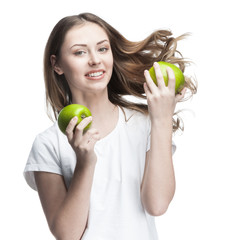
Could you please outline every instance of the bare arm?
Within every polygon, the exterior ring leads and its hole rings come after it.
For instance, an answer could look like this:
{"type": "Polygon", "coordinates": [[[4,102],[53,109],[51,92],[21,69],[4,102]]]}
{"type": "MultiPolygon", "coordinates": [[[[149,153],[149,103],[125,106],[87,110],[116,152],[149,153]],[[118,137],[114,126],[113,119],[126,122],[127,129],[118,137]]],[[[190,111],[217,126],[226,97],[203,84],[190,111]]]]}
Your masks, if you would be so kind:
{"type": "Polygon", "coordinates": [[[93,150],[94,145],[99,138],[98,133],[95,129],[91,129],[83,136],[83,129],[90,122],[90,118],[81,122],[77,127],[74,134],[73,130],[76,123],[73,118],[67,129],[68,133],[67,132],[68,139],[75,151],[77,156],[77,162],[71,183],[67,192],[64,182],[63,177],[59,175],[43,172],[35,172],[35,178],[39,195],[45,215],[47,219],[49,227],[54,236],[59,240],[79,240],[83,234],[87,223],[91,190],[95,167],[96,161],[96,156],[93,150]]]}
{"type": "Polygon", "coordinates": [[[141,197],[143,205],[149,214],[157,216],[162,215],[167,209],[174,195],[175,189],[175,181],[174,170],[172,160],[172,118],[176,104],[181,99],[182,99],[185,93],[185,88],[182,92],[182,95],[179,94],[175,96],[175,78],[174,73],[170,70],[168,70],[169,82],[168,87],[166,87],[160,70],[158,64],[154,65],[158,83],[158,87],[154,84],[148,72],[145,72],[146,82],[144,85],[145,92],[147,96],[149,111],[151,122],[151,146],[146,155],[146,161],[144,174],[141,189],[141,197]]]}
{"type": "Polygon", "coordinates": [[[171,135],[172,127],[170,123],[170,128],[164,127],[159,124],[156,126],[152,126],[151,142],[151,146],[150,150],[146,153],[146,160],[144,176],[142,184],[142,201],[145,208],[149,214],[156,216],[162,215],[167,210],[168,206],[172,199],[174,195],[175,189],[175,181],[174,170],[172,160],[172,146],[171,135]]]}

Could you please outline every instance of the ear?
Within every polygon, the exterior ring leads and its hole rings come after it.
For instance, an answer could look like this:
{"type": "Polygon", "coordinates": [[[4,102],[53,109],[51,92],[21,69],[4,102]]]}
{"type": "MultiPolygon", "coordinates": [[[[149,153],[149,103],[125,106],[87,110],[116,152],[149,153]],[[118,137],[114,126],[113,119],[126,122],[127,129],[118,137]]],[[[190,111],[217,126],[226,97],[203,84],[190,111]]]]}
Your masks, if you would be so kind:
{"type": "Polygon", "coordinates": [[[61,68],[57,63],[57,60],[55,55],[51,55],[50,58],[51,64],[54,70],[58,75],[62,75],[63,73],[62,69],[61,68]]]}

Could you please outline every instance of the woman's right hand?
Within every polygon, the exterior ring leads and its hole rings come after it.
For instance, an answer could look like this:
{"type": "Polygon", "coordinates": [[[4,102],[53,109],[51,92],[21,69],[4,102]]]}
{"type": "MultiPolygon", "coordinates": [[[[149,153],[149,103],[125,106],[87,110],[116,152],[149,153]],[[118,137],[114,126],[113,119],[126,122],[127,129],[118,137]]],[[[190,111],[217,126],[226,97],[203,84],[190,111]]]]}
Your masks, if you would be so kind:
{"type": "Polygon", "coordinates": [[[76,126],[78,118],[76,117],[72,118],[68,125],[66,129],[66,134],[69,142],[76,154],[77,159],[77,163],[82,167],[88,166],[91,165],[95,165],[96,161],[97,161],[97,157],[94,151],[94,147],[96,142],[100,139],[100,135],[97,129],[92,128],[88,129],[85,133],[84,129],[92,120],[92,116],[85,118],[76,126]]]}

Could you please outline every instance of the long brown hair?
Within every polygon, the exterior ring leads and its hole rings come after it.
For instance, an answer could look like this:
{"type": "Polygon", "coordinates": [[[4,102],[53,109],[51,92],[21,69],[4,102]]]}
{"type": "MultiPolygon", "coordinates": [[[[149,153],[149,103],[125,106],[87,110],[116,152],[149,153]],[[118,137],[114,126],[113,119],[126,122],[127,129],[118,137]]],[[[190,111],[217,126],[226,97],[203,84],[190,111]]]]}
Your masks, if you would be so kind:
{"type": "MultiPolygon", "coordinates": [[[[51,108],[56,119],[61,109],[71,103],[72,97],[70,89],[64,75],[58,75],[53,68],[50,59],[51,55],[55,55],[58,60],[60,56],[60,50],[67,32],[74,26],[83,24],[85,22],[91,22],[97,24],[105,30],[109,38],[113,55],[114,61],[113,71],[111,79],[108,85],[108,95],[109,99],[113,104],[142,112],[147,115],[148,111],[147,104],[127,101],[123,96],[130,95],[143,99],[147,99],[144,93],[143,85],[145,78],[143,73],[145,69],[149,69],[155,61],[166,61],[177,65],[184,72],[186,66],[189,62],[185,60],[177,49],[177,42],[185,37],[186,35],[174,38],[171,32],[166,30],[161,30],[155,31],[144,40],[137,42],[133,42],[128,40],[124,37],[115,29],[102,19],[91,13],[82,13],[82,14],[65,17],[59,21],[53,29],[46,45],[44,57],[44,74],[46,93],[46,99],[49,117],[51,118],[49,107],[51,108]]],[[[189,89],[191,96],[196,93],[197,88],[193,78],[185,76],[185,87],[189,89]]],[[[173,118],[173,132],[181,128],[179,116],[177,119],[173,118]]]]}

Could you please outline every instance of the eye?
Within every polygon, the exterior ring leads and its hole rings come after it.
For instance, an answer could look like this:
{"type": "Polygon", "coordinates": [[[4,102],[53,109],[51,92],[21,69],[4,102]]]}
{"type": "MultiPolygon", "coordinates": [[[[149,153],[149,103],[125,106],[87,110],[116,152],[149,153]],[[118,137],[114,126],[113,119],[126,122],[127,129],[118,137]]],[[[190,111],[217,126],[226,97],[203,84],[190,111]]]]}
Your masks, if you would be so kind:
{"type": "Polygon", "coordinates": [[[105,52],[109,49],[106,47],[101,47],[100,49],[99,47],[99,52],[105,52]]]}
{"type": "Polygon", "coordinates": [[[81,50],[79,51],[78,51],[74,53],[75,55],[80,56],[84,55],[86,52],[81,50]]]}

